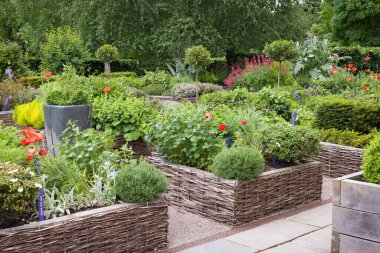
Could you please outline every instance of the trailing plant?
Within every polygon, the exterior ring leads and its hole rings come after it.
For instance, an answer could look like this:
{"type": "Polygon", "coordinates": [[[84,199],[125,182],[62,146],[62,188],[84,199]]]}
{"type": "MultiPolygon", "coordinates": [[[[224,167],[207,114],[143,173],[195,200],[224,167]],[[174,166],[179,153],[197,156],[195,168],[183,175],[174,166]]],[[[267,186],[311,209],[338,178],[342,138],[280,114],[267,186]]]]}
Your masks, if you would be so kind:
{"type": "Polygon", "coordinates": [[[273,158],[290,163],[298,164],[305,160],[314,158],[319,154],[320,148],[320,140],[318,131],[309,127],[299,126],[291,126],[286,123],[276,123],[263,128],[262,132],[264,156],[268,159],[273,158]]]}
{"type": "Polygon", "coordinates": [[[363,163],[361,167],[363,171],[363,175],[366,181],[373,183],[380,184],[380,136],[378,136],[372,140],[368,148],[366,149],[365,150],[363,159],[363,163]]]}
{"type": "Polygon", "coordinates": [[[138,163],[134,159],[129,165],[124,167],[120,169],[118,174],[116,178],[116,191],[121,200],[128,203],[142,203],[150,201],[160,197],[161,194],[165,193],[167,185],[167,181],[166,177],[164,173],[158,170],[152,165],[143,160],[138,163]]]}
{"type": "Polygon", "coordinates": [[[230,179],[243,180],[249,180],[255,178],[263,172],[265,163],[262,155],[258,149],[250,147],[234,147],[229,149],[225,149],[221,152],[215,156],[213,163],[209,168],[209,170],[219,177],[230,179]]]}

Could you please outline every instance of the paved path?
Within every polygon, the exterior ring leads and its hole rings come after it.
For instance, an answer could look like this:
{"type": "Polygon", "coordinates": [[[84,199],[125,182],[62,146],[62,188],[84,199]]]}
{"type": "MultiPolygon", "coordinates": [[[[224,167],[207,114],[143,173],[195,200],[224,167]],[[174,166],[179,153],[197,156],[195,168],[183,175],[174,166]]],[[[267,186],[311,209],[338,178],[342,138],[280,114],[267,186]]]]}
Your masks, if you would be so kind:
{"type": "Polygon", "coordinates": [[[182,251],[182,253],[254,253],[258,252],[263,253],[330,253],[331,230],[332,218],[332,205],[329,203],[286,218],[277,220],[258,227],[253,228],[240,233],[204,244],[182,251]]]}

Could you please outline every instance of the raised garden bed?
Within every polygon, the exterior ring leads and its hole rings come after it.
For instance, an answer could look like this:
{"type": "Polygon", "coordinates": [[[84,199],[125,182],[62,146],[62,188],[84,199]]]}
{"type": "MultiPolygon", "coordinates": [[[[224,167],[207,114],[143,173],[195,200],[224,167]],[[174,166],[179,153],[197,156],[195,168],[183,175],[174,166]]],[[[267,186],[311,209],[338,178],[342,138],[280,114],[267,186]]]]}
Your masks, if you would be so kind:
{"type": "Polygon", "coordinates": [[[16,126],[16,124],[12,117],[13,113],[13,111],[3,111],[5,112],[0,112],[0,120],[3,121],[3,125],[6,126],[16,126]]]}
{"type": "MultiPolygon", "coordinates": [[[[133,158],[136,159],[140,158],[141,156],[145,157],[151,155],[151,152],[146,142],[141,139],[139,139],[134,141],[128,142],[128,147],[130,147],[132,149],[133,153],[133,158]]],[[[124,144],[125,146],[126,142],[123,136],[124,135],[119,135],[115,137],[115,149],[120,149],[124,144]]]]}
{"type": "Polygon", "coordinates": [[[360,171],[360,167],[362,163],[362,159],[364,150],[363,149],[346,146],[337,145],[331,143],[321,142],[322,147],[319,156],[315,159],[323,165],[323,175],[334,178],[340,177],[346,175],[360,171]]]}
{"type": "Polygon", "coordinates": [[[222,179],[208,172],[196,168],[172,164],[155,154],[147,159],[167,175],[169,182],[168,192],[167,196],[169,204],[177,206],[187,211],[224,223],[235,226],[255,220],[289,209],[304,205],[321,199],[322,179],[322,165],[318,162],[310,162],[303,164],[265,172],[256,179],[248,181],[242,181],[222,179]]]}
{"type": "Polygon", "coordinates": [[[380,252],[380,185],[362,181],[362,172],[352,174],[333,180],[333,214],[332,253],[355,253],[359,252],[374,253],[380,252]]]}
{"type": "Polygon", "coordinates": [[[163,199],[160,199],[145,205],[129,204],[121,204],[80,212],[74,214],[40,222],[33,222],[29,224],[17,227],[0,230],[0,252],[10,252],[17,253],[26,252],[30,253],[35,252],[154,252],[167,248],[168,216],[167,202],[163,199]]]}

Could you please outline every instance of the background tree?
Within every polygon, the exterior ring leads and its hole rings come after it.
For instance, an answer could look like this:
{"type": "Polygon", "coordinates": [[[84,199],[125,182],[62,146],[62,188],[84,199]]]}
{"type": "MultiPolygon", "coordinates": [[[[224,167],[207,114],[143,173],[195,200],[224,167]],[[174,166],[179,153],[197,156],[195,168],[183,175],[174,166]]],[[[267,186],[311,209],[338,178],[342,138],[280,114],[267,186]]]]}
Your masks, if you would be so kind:
{"type": "Polygon", "coordinates": [[[278,71],[278,86],[280,85],[281,63],[286,60],[291,61],[295,59],[298,55],[298,49],[294,41],[286,40],[277,40],[275,41],[274,41],[270,44],[266,45],[264,50],[263,53],[267,56],[279,62],[278,71]]]}
{"type": "Polygon", "coordinates": [[[341,44],[347,46],[347,45],[358,44],[362,46],[380,46],[380,0],[335,0],[334,7],[334,16],[332,24],[333,32],[333,38],[341,44]]]}
{"type": "Polygon", "coordinates": [[[96,53],[97,58],[104,62],[104,72],[106,73],[110,73],[111,71],[110,66],[110,62],[117,60],[119,57],[119,53],[117,48],[113,46],[108,44],[105,44],[99,48],[96,53]]]}
{"type": "Polygon", "coordinates": [[[184,61],[187,64],[195,68],[196,74],[196,82],[198,82],[198,74],[201,69],[209,66],[212,62],[211,53],[206,48],[201,45],[197,46],[194,46],[187,49],[185,54],[184,61]]]}
{"type": "Polygon", "coordinates": [[[80,36],[69,27],[60,28],[53,30],[47,34],[47,42],[41,46],[41,67],[43,70],[47,70],[51,71],[55,74],[62,73],[64,65],[70,65],[74,67],[77,71],[82,72],[84,71],[84,63],[89,57],[89,53],[82,40],[80,36]]]}

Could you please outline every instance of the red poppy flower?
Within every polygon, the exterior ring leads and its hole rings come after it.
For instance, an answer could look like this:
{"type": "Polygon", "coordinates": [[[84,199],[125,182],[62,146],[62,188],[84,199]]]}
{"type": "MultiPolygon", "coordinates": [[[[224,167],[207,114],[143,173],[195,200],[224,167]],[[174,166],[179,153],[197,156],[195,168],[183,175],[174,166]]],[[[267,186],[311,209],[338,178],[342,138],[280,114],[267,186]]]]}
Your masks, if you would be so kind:
{"type": "Polygon", "coordinates": [[[363,90],[366,91],[369,89],[368,86],[363,86],[363,90]]]}
{"type": "Polygon", "coordinates": [[[241,125],[245,125],[247,122],[247,120],[243,120],[242,122],[241,120],[241,125]]]}
{"type": "Polygon", "coordinates": [[[377,76],[377,80],[379,80],[380,82],[380,76],[377,76]]]}
{"type": "Polygon", "coordinates": [[[44,76],[47,77],[51,77],[52,76],[52,72],[50,71],[46,71],[45,73],[44,71],[44,76]]]}
{"type": "Polygon", "coordinates": [[[21,143],[23,146],[28,146],[30,143],[31,142],[27,139],[23,139],[22,138],[21,143]]]}
{"type": "Polygon", "coordinates": [[[226,129],[226,125],[224,124],[220,124],[218,128],[220,131],[225,131],[226,129]]]}
{"type": "Polygon", "coordinates": [[[32,157],[36,152],[36,149],[34,148],[32,148],[27,151],[27,155],[28,157],[32,157]]]}
{"type": "Polygon", "coordinates": [[[27,156],[26,160],[25,158],[26,162],[30,162],[32,159],[32,157],[27,156]]]}
{"type": "Polygon", "coordinates": [[[346,81],[352,81],[352,78],[350,77],[346,79],[348,80],[346,81]]]}
{"type": "Polygon", "coordinates": [[[370,72],[370,69],[365,69],[365,72],[368,73],[370,72]]]}
{"type": "Polygon", "coordinates": [[[356,72],[357,70],[356,66],[355,68],[354,66],[352,69],[353,72],[356,72]]]}
{"type": "Polygon", "coordinates": [[[332,71],[330,72],[335,72],[337,68],[336,66],[332,66],[330,70],[332,71]]]}
{"type": "Polygon", "coordinates": [[[351,68],[355,65],[352,63],[351,63],[347,65],[349,66],[347,67],[351,68]]]}
{"type": "Polygon", "coordinates": [[[42,132],[38,133],[37,133],[35,129],[31,127],[27,127],[27,128],[21,130],[21,131],[25,138],[25,140],[29,141],[29,144],[32,144],[39,141],[43,139],[44,135],[42,132]]]}
{"type": "Polygon", "coordinates": [[[367,56],[363,59],[366,61],[370,61],[371,58],[368,56],[367,56]]]}
{"type": "Polygon", "coordinates": [[[347,67],[345,67],[344,66],[343,71],[347,71],[347,67]]]}
{"type": "Polygon", "coordinates": [[[103,93],[104,92],[106,93],[110,91],[110,87],[106,87],[103,89],[103,93]]]}
{"type": "Polygon", "coordinates": [[[48,152],[46,149],[42,148],[40,149],[38,154],[41,156],[45,156],[48,152]]]}
{"type": "Polygon", "coordinates": [[[207,120],[211,120],[212,118],[212,114],[209,112],[205,114],[205,119],[207,120]]]}

